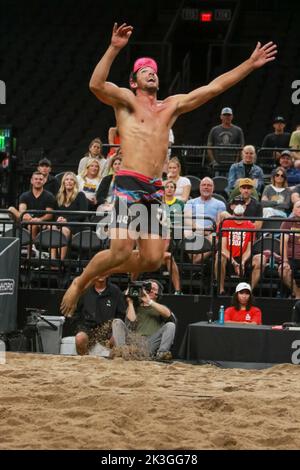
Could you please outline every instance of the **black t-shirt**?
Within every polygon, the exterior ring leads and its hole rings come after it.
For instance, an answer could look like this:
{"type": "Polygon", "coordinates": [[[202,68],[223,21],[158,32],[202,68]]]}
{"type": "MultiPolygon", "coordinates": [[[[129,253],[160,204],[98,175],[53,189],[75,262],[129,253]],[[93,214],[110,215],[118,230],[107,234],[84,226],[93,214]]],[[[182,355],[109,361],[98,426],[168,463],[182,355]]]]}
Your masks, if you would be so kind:
{"type": "Polygon", "coordinates": [[[290,137],[290,133],[286,133],[281,134],[277,134],[273,133],[266,135],[263,141],[262,146],[262,147],[277,148],[288,148],[289,146],[290,137]]]}
{"type": "Polygon", "coordinates": [[[60,186],[59,183],[56,178],[51,175],[49,175],[47,180],[45,184],[44,185],[44,190],[46,190],[51,193],[52,193],[55,197],[58,192],[60,186]]]}
{"type": "Polygon", "coordinates": [[[263,212],[261,203],[257,201],[253,198],[252,197],[250,203],[246,205],[245,214],[244,212],[244,217],[262,217],[263,212]]]}
{"type": "Polygon", "coordinates": [[[32,191],[29,191],[22,193],[19,200],[19,204],[23,203],[26,204],[27,211],[28,210],[45,210],[48,208],[55,209],[56,205],[56,202],[54,196],[49,192],[45,190],[43,190],[39,197],[36,198],[33,194],[32,191]]]}
{"type": "MultiPolygon", "coordinates": [[[[79,192],[76,197],[74,201],[68,206],[63,205],[59,206],[57,206],[58,210],[67,211],[87,211],[88,209],[88,202],[86,197],[84,193],[83,192],[79,192]]],[[[68,222],[77,221],[83,221],[87,220],[85,215],[71,214],[66,215],[62,214],[58,214],[57,217],[61,215],[63,215],[68,222]]]]}
{"type": "Polygon", "coordinates": [[[124,295],[118,286],[108,282],[106,289],[99,294],[92,286],[82,297],[79,302],[76,317],[80,324],[85,325],[85,327],[93,328],[115,318],[120,318],[125,321],[127,306],[124,295]]]}
{"type": "Polygon", "coordinates": [[[253,164],[244,164],[245,178],[251,178],[250,175],[251,170],[253,166],[253,164]]]}

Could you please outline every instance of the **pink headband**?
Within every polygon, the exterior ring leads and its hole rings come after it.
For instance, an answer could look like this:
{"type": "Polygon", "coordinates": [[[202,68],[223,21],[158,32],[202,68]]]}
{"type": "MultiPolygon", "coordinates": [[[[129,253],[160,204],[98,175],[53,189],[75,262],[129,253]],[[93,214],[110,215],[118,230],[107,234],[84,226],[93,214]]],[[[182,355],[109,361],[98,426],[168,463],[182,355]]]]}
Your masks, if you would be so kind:
{"type": "Polygon", "coordinates": [[[147,67],[151,67],[157,74],[158,69],[156,61],[153,59],[148,57],[144,57],[136,60],[133,67],[133,73],[135,73],[142,68],[147,67]]]}

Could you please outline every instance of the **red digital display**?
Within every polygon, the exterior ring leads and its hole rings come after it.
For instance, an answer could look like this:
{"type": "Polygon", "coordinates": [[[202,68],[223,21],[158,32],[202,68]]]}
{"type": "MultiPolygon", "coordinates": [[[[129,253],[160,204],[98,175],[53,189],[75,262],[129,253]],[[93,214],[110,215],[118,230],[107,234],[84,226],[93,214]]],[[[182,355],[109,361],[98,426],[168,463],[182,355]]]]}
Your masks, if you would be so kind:
{"type": "Polygon", "coordinates": [[[200,22],[211,22],[213,18],[213,13],[211,12],[200,12],[200,22]]]}

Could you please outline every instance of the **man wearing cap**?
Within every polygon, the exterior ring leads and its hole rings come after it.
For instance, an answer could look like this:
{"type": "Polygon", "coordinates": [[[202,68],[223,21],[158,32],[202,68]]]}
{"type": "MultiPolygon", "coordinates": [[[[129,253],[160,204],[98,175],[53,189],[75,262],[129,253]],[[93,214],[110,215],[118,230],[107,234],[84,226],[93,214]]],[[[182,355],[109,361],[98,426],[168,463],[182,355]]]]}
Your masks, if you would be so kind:
{"type": "Polygon", "coordinates": [[[258,42],[256,48],[250,58],[232,70],[218,77],[206,86],[195,89],[189,93],[171,96],[162,101],[157,101],[157,93],[159,85],[157,64],[152,58],[144,57],[135,61],[130,79],[131,90],[119,87],[107,81],[112,64],[122,49],[126,46],[134,28],[125,23],[120,26],[115,23],[113,27],[111,43],[93,72],[90,82],[90,88],[99,100],[113,107],[116,115],[116,123],[121,137],[123,158],[122,167],[115,179],[115,216],[111,233],[111,244],[109,250],[104,250],[95,255],[81,275],[75,279],[63,298],[62,305],[62,312],[67,315],[72,315],[79,297],[95,277],[112,270],[120,272],[156,271],[160,266],[164,257],[165,243],[154,224],[149,224],[150,207],[157,221],[160,216],[160,204],[163,194],[163,189],[161,180],[163,166],[167,152],[169,131],[179,116],[197,108],[236,84],[254,70],[275,59],[277,46],[271,42],[263,46],[258,42]],[[139,233],[135,227],[130,236],[130,227],[134,208],[137,203],[148,211],[148,217],[139,226],[139,233]],[[139,252],[133,252],[136,240],[138,238],[139,252]],[[125,207],[128,211],[125,217],[119,213],[125,207]]]}
{"type": "Polygon", "coordinates": [[[296,185],[300,184],[300,171],[299,167],[295,167],[293,156],[292,152],[288,150],[285,150],[281,152],[278,162],[278,166],[282,167],[285,171],[286,173],[288,186],[293,190],[296,185]]]}
{"type": "MultiPolygon", "coordinates": [[[[207,145],[210,146],[239,146],[243,147],[245,142],[244,141],[244,135],[242,129],[236,125],[232,124],[233,116],[233,112],[230,107],[226,107],[222,109],[220,117],[222,123],[212,128],[209,133],[208,138],[207,145]]],[[[237,157],[240,153],[236,151],[232,153],[229,149],[225,151],[226,150],[216,150],[208,149],[208,156],[211,163],[217,163],[219,158],[231,157],[231,159],[237,157]]]]}
{"type": "Polygon", "coordinates": [[[232,306],[227,308],[224,313],[224,318],[225,322],[254,324],[258,324],[258,325],[262,323],[262,314],[261,310],[253,305],[253,301],[252,290],[251,286],[247,282],[242,282],[237,285],[235,292],[232,298],[232,306]]]}
{"type": "Polygon", "coordinates": [[[232,198],[239,193],[239,180],[241,179],[248,178],[252,180],[254,184],[256,191],[253,195],[254,197],[259,198],[257,193],[261,194],[264,186],[264,177],[263,170],[259,166],[254,163],[256,159],[256,154],[255,147],[251,145],[246,145],[242,151],[242,159],[240,162],[232,164],[229,170],[228,179],[228,184],[225,190],[232,198]]]}
{"type": "Polygon", "coordinates": [[[256,286],[259,280],[261,272],[263,272],[266,264],[266,256],[261,254],[252,255],[252,247],[255,240],[255,226],[251,221],[239,219],[239,217],[245,217],[245,209],[244,200],[239,195],[230,202],[230,210],[235,218],[234,220],[230,218],[225,220],[222,225],[220,234],[221,242],[221,246],[216,258],[215,266],[216,278],[220,278],[219,289],[220,294],[224,294],[224,286],[227,262],[231,264],[236,275],[242,278],[245,273],[245,267],[251,263],[252,272],[251,275],[251,284],[253,289],[256,286]],[[224,229],[236,229],[236,231],[227,231],[224,229]],[[221,262],[218,260],[221,254],[221,262]]]}
{"type": "MultiPolygon", "coordinates": [[[[261,218],[263,215],[262,205],[258,200],[253,197],[253,193],[255,190],[254,185],[254,181],[249,178],[240,178],[239,181],[239,195],[245,208],[244,217],[254,217],[261,218]]],[[[257,220],[253,223],[258,231],[261,228],[263,221],[257,220]]],[[[235,197],[238,197],[238,193],[235,197]]]]}
{"type": "MultiPolygon", "coordinates": [[[[273,121],[274,132],[267,134],[264,138],[262,143],[262,147],[269,148],[280,149],[289,147],[290,133],[284,132],[286,126],[286,122],[283,116],[276,116],[273,121]]],[[[277,160],[281,154],[277,151],[272,152],[266,150],[265,155],[268,154],[270,159],[272,156],[272,161],[277,160]]]]}
{"type": "Polygon", "coordinates": [[[55,197],[58,192],[59,188],[59,184],[56,178],[51,175],[51,161],[46,158],[44,158],[39,161],[37,168],[37,171],[43,174],[45,179],[44,190],[46,190],[51,193],[52,193],[55,197]]]}

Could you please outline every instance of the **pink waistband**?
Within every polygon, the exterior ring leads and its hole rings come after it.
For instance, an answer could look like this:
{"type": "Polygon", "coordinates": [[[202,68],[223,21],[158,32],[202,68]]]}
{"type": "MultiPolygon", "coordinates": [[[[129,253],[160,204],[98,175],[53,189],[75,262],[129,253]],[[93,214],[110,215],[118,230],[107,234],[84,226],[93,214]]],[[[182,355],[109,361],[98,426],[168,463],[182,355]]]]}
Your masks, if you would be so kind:
{"type": "Polygon", "coordinates": [[[160,187],[162,186],[162,180],[159,178],[153,178],[149,177],[137,172],[129,170],[119,170],[116,175],[117,176],[131,176],[143,182],[154,185],[160,187]]]}

